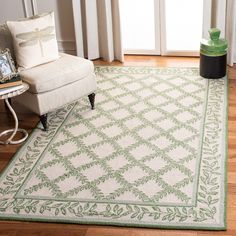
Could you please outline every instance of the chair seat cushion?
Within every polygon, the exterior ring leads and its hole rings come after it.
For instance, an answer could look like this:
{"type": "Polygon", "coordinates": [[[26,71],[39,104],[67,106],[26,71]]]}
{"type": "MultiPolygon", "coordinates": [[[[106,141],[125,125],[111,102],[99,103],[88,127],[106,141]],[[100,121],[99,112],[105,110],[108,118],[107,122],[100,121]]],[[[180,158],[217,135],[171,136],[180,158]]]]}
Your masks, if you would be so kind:
{"type": "Polygon", "coordinates": [[[75,56],[69,55],[64,53],[60,53],[60,58],[55,61],[44,64],[28,69],[19,72],[23,80],[30,85],[29,92],[34,93],[42,93],[53,90],[82,79],[86,77],[94,71],[94,67],[92,62],[88,60],[75,56]]]}

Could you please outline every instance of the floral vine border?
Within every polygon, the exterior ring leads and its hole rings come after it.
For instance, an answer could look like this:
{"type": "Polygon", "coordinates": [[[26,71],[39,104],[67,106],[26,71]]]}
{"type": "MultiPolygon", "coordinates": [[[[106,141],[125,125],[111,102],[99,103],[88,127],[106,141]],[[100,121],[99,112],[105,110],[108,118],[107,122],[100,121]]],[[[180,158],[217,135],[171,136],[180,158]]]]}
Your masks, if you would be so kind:
{"type": "Polygon", "coordinates": [[[190,76],[198,76],[199,74],[199,69],[197,68],[185,68],[171,67],[167,68],[163,67],[153,67],[149,66],[143,67],[135,67],[129,66],[125,67],[119,66],[96,66],[95,69],[95,73],[105,73],[124,74],[146,74],[165,75],[171,75],[190,76]]]}

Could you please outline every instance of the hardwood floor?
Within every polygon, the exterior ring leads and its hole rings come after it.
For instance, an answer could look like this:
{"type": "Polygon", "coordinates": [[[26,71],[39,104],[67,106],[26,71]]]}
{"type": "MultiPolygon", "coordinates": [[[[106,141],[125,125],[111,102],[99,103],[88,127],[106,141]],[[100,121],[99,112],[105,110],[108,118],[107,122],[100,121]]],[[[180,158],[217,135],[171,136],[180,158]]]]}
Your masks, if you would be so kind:
{"type": "MultiPolygon", "coordinates": [[[[230,81],[229,92],[229,105],[228,152],[228,192],[227,215],[228,231],[215,231],[167,230],[150,229],[140,228],[116,227],[102,226],[65,224],[43,223],[8,221],[0,221],[0,235],[11,236],[29,236],[27,235],[53,236],[71,235],[82,236],[155,236],[210,236],[216,235],[217,236],[236,236],[236,131],[236,64],[233,68],[229,68],[229,77],[230,81]]],[[[123,64],[117,62],[109,63],[98,60],[94,61],[94,65],[108,65],[131,66],[148,66],[171,67],[191,67],[198,66],[199,61],[198,58],[156,57],[158,56],[126,56],[123,64]]],[[[17,112],[19,119],[20,126],[25,129],[31,132],[39,120],[38,117],[22,107],[13,104],[14,108],[17,112]]],[[[0,173],[5,168],[20,145],[8,145],[6,146],[0,146],[0,173]]],[[[0,101],[0,131],[13,127],[14,122],[9,112],[6,112],[3,101],[0,101]]]]}

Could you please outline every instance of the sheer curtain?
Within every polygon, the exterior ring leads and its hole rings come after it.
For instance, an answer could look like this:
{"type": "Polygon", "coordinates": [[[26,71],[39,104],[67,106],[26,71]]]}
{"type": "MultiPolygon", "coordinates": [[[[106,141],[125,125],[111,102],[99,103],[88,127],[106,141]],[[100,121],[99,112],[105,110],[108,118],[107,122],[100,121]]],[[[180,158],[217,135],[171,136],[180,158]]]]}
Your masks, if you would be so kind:
{"type": "Polygon", "coordinates": [[[73,9],[75,29],[76,41],[77,55],[81,57],[85,57],[89,59],[93,59],[102,58],[107,61],[112,62],[110,61],[116,60],[123,61],[124,59],[121,37],[120,15],[119,8],[119,0],[73,0],[73,9]]]}
{"type": "Polygon", "coordinates": [[[221,36],[222,38],[226,38],[228,42],[228,57],[227,59],[228,65],[232,66],[235,61],[236,57],[236,4],[235,0],[205,0],[204,3],[204,8],[203,31],[203,37],[207,38],[209,37],[207,32],[209,28],[214,27],[218,27],[221,31],[221,36]]]}

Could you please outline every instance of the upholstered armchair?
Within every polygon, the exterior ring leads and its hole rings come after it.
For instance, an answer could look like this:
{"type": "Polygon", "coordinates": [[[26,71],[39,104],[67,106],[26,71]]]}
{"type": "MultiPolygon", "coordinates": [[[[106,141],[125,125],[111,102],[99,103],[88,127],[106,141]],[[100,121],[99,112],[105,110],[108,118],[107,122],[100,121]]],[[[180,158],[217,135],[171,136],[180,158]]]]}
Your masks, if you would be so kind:
{"type": "MultiPolygon", "coordinates": [[[[92,109],[94,108],[94,103],[96,87],[96,83],[93,64],[91,61],[64,53],[60,53],[60,56],[57,60],[36,66],[32,68],[19,71],[19,73],[23,81],[29,84],[29,90],[16,98],[18,102],[40,116],[40,119],[45,130],[48,130],[47,119],[47,114],[52,111],[76,100],[84,96],[88,96],[92,109]]],[[[0,50],[2,49],[9,48],[13,59],[15,58],[12,38],[8,28],[6,25],[0,25],[0,50]]]]}

